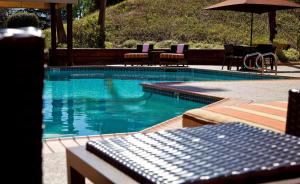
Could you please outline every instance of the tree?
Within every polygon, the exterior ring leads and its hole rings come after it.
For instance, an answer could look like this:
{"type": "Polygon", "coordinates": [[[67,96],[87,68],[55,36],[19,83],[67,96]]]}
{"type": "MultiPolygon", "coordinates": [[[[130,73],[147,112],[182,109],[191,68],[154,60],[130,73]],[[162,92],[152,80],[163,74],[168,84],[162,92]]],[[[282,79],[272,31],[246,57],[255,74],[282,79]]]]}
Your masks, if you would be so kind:
{"type": "Polygon", "coordinates": [[[0,28],[4,28],[5,27],[5,23],[8,16],[8,10],[6,9],[0,9],[0,28]]]}
{"type": "MultiPolygon", "coordinates": [[[[300,29],[298,29],[297,43],[297,49],[300,50],[300,29]]],[[[298,18],[300,22],[300,12],[298,12],[298,18]]],[[[295,2],[300,4],[300,0],[295,0],[295,2]]]]}
{"type": "Polygon", "coordinates": [[[50,28],[51,21],[49,17],[49,13],[48,10],[36,9],[32,9],[33,8],[29,9],[22,9],[15,12],[22,12],[33,13],[38,17],[39,21],[39,28],[44,29],[48,28],[49,26],[50,28]]]}
{"type": "Polygon", "coordinates": [[[99,34],[99,40],[98,44],[99,48],[105,48],[105,41],[106,37],[105,32],[105,18],[106,2],[108,0],[99,0],[101,1],[100,4],[98,20],[98,24],[100,25],[99,34]]]}
{"type": "Polygon", "coordinates": [[[93,1],[89,0],[78,0],[78,4],[73,7],[73,17],[78,19],[92,12],[90,12],[90,11],[92,4],[93,6],[93,1]]]}
{"type": "Polygon", "coordinates": [[[57,11],[56,9],[57,21],[57,33],[58,43],[66,43],[67,41],[66,33],[63,25],[61,10],[59,8],[57,11]]]}
{"type": "Polygon", "coordinates": [[[30,13],[24,12],[26,13],[16,13],[9,16],[6,22],[7,29],[8,28],[14,28],[29,27],[29,26],[38,28],[39,26],[39,22],[38,18],[35,14],[31,13],[30,13]]]}
{"type": "MultiPolygon", "coordinates": [[[[58,43],[66,43],[67,38],[66,37],[66,33],[63,26],[63,20],[65,19],[66,15],[66,11],[62,9],[58,9],[56,10],[57,22],[57,37],[58,43]]],[[[23,12],[28,12],[33,13],[38,16],[39,19],[41,23],[40,26],[41,29],[45,29],[49,27],[50,27],[51,21],[49,17],[49,12],[48,10],[36,9],[26,9],[22,10],[19,10],[23,12]]]]}

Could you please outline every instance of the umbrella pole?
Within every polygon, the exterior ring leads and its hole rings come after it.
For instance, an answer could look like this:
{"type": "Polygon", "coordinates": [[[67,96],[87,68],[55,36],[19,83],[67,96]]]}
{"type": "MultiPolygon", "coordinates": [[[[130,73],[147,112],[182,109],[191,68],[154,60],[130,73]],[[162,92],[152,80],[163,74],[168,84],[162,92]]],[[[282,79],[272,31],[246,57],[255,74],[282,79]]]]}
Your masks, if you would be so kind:
{"type": "Polygon", "coordinates": [[[253,13],[251,13],[251,21],[250,25],[251,23],[250,27],[251,25],[250,36],[250,46],[252,46],[252,42],[253,28],[253,13]]]}

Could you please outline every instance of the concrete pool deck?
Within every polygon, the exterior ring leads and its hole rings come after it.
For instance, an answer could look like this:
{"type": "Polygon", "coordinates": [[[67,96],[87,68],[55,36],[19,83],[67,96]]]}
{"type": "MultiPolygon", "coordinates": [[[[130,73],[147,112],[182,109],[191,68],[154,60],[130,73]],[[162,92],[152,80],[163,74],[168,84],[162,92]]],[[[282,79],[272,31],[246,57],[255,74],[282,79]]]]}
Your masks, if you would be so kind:
{"type": "MultiPolygon", "coordinates": [[[[221,81],[199,82],[170,83],[160,84],[155,84],[159,87],[168,90],[174,90],[187,91],[191,93],[198,93],[204,95],[218,96],[226,99],[219,104],[233,105],[232,106],[240,104],[257,102],[258,103],[270,101],[287,101],[288,95],[288,90],[292,88],[300,88],[300,78],[298,79],[276,80],[250,81],[221,81]]],[[[67,183],[66,171],[65,148],[70,147],[84,145],[87,141],[92,140],[115,136],[125,136],[129,134],[109,134],[111,135],[66,138],[58,139],[49,139],[43,141],[43,156],[44,184],[62,184],[67,183]]],[[[145,130],[143,132],[148,132],[166,129],[179,128],[181,127],[182,118],[179,116],[169,121],[145,130]]],[[[293,65],[289,66],[278,66],[278,75],[294,77],[300,77],[300,65],[293,65]]],[[[220,71],[221,66],[192,66],[196,68],[216,70],[220,71]]]]}

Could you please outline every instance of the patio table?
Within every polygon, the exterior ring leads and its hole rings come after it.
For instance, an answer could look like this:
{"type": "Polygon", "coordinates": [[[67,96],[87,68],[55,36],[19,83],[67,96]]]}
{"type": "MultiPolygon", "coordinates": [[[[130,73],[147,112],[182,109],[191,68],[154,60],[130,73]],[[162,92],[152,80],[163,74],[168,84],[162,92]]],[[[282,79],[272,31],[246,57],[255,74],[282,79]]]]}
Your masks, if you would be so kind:
{"type": "Polygon", "coordinates": [[[151,63],[152,61],[151,65],[154,65],[159,64],[160,56],[161,53],[165,53],[169,51],[166,50],[154,50],[150,52],[150,54],[152,58],[151,63]]]}
{"type": "Polygon", "coordinates": [[[87,151],[82,148],[67,149],[67,156],[69,183],[83,183],[86,176],[94,182],[135,183],[198,183],[202,184],[225,183],[255,183],[276,181],[276,183],[286,183],[287,179],[292,179],[291,181],[300,182],[300,137],[277,133],[267,130],[240,123],[223,123],[225,124],[203,126],[194,128],[187,128],[144,134],[136,134],[125,137],[120,137],[88,142],[86,146],[87,151]]]}

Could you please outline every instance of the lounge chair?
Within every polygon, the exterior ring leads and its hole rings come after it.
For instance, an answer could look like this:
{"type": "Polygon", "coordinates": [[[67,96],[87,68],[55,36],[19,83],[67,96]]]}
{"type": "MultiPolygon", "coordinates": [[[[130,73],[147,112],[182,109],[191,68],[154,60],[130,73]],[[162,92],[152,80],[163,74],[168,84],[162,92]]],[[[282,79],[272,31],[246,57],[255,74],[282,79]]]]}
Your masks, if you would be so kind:
{"type": "Polygon", "coordinates": [[[276,181],[284,179],[293,179],[295,183],[299,183],[300,162],[298,162],[300,158],[297,141],[300,142],[300,137],[293,137],[289,135],[281,134],[240,123],[223,123],[225,124],[203,126],[194,128],[180,129],[143,134],[130,135],[126,137],[120,137],[110,138],[106,140],[89,141],[85,147],[67,148],[67,159],[68,177],[69,183],[84,183],[85,176],[95,183],[208,183],[212,184],[221,183],[256,183],[276,181]]]}
{"type": "Polygon", "coordinates": [[[165,66],[172,65],[180,65],[184,66],[187,65],[187,54],[189,46],[190,45],[182,44],[178,44],[176,45],[172,45],[170,51],[166,53],[161,53],[160,56],[160,60],[159,64],[162,65],[167,65],[165,66]]]}
{"type": "Polygon", "coordinates": [[[139,65],[150,64],[149,51],[150,53],[152,49],[153,51],[153,44],[144,44],[140,45],[137,45],[137,49],[130,53],[125,53],[124,56],[124,65],[139,65]]]}

